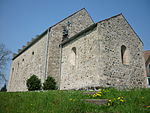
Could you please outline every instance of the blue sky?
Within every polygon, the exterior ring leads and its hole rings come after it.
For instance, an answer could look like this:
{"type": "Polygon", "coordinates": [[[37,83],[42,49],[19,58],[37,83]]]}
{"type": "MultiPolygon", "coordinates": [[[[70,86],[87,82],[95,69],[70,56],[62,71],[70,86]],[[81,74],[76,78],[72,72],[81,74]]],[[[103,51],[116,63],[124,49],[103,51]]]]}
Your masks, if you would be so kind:
{"type": "MultiPolygon", "coordinates": [[[[34,37],[40,34],[49,27],[60,21],[66,17],[79,10],[82,8],[86,8],[89,13],[95,22],[105,19],[118,14],[123,12],[123,14],[138,35],[140,37],[144,44],[144,50],[150,50],[150,0],[0,0],[0,43],[4,43],[8,49],[9,49],[14,53],[34,37]]],[[[10,66],[9,65],[6,71],[8,77],[9,72],[9,68],[10,66]]]]}

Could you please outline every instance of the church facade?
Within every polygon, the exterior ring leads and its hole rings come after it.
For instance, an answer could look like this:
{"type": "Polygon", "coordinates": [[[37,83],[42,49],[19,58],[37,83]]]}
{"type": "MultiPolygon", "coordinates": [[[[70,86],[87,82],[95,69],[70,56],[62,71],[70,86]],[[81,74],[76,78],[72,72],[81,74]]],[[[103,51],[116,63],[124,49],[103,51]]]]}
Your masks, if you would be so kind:
{"type": "Polygon", "coordinates": [[[128,23],[122,14],[117,15],[108,19],[95,23],[93,21],[85,9],[81,9],[81,10],[75,13],[54,25],[50,27],[44,32],[39,36],[34,39],[25,46],[18,50],[18,53],[13,56],[11,68],[10,77],[8,85],[8,91],[27,91],[26,82],[27,79],[34,74],[38,76],[43,83],[47,76],[52,76],[56,80],[58,88],[61,90],[76,89],[87,87],[113,87],[124,88],[145,87],[147,83],[146,84],[146,79],[145,64],[143,54],[143,43],[128,23]]]}

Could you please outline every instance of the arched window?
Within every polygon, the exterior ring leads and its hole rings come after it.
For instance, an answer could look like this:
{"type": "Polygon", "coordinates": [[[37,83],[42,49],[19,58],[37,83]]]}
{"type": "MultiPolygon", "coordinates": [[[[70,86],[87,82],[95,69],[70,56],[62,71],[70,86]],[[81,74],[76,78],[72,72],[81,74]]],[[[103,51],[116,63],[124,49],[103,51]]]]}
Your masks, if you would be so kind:
{"type": "Polygon", "coordinates": [[[72,50],[76,56],[76,48],[74,47],[73,46],[72,50]]]}
{"type": "Polygon", "coordinates": [[[33,50],[32,55],[34,55],[34,51],[33,50]]]}
{"type": "Polygon", "coordinates": [[[70,63],[73,65],[77,64],[76,63],[76,48],[74,46],[71,50],[70,59],[70,63]]]}
{"type": "Polygon", "coordinates": [[[19,68],[19,61],[18,63],[18,70],[19,68]]]}
{"type": "Polygon", "coordinates": [[[121,48],[121,56],[122,64],[130,65],[129,64],[129,52],[126,47],[127,46],[122,45],[121,48]]]}

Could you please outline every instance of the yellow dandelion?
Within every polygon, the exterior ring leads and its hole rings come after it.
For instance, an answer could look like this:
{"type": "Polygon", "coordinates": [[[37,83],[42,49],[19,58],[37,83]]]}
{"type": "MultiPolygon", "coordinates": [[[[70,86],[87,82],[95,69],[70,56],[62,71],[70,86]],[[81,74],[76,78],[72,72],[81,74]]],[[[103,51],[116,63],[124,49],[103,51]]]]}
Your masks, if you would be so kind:
{"type": "Polygon", "coordinates": [[[101,94],[97,94],[97,96],[101,96],[101,94]]]}
{"type": "Polygon", "coordinates": [[[99,92],[97,93],[101,93],[103,92],[99,92]]]}
{"type": "Polygon", "coordinates": [[[124,102],[126,101],[121,99],[121,100],[119,101],[124,102]]]}
{"type": "Polygon", "coordinates": [[[121,99],[121,97],[118,97],[118,99],[121,99]]]}
{"type": "Polygon", "coordinates": [[[108,100],[110,102],[113,100],[108,100]]]}

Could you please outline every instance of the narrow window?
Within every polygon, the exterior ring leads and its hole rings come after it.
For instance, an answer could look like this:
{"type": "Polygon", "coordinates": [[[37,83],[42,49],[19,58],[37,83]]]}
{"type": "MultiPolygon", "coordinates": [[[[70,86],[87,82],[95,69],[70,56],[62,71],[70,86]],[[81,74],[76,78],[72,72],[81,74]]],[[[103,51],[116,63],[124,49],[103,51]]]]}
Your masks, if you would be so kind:
{"type": "Polygon", "coordinates": [[[74,46],[71,50],[70,59],[70,63],[73,65],[77,64],[76,63],[76,48],[74,46]]]}
{"type": "Polygon", "coordinates": [[[34,55],[34,51],[33,50],[32,55],[34,55]]]}
{"type": "Polygon", "coordinates": [[[127,46],[122,45],[121,48],[121,56],[122,64],[130,65],[129,64],[129,53],[126,47],[127,46]]]}
{"type": "Polygon", "coordinates": [[[73,46],[72,50],[76,56],[76,48],[74,47],[73,46]]]}
{"type": "Polygon", "coordinates": [[[18,63],[18,69],[19,67],[19,61],[18,63]]]}

